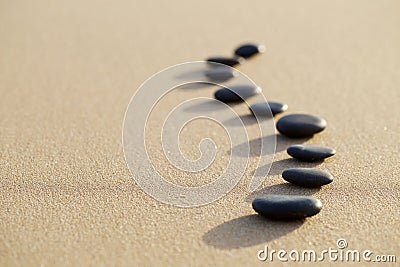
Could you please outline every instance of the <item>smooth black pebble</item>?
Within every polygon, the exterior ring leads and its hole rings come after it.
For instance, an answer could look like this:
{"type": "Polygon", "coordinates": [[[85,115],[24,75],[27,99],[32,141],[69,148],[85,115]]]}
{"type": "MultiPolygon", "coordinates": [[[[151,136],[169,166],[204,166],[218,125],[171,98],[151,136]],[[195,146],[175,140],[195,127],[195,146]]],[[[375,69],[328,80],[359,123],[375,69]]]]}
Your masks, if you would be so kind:
{"type": "Polygon", "coordinates": [[[309,137],[324,130],[326,128],[327,122],[323,119],[316,116],[305,114],[291,114],[283,117],[279,119],[276,125],[277,128],[280,133],[288,137],[294,138],[298,138],[309,137]]]}
{"type": "Polygon", "coordinates": [[[261,215],[270,219],[279,220],[295,220],[302,219],[316,215],[322,209],[322,205],[321,201],[315,198],[307,196],[281,195],[267,195],[265,196],[256,198],[252,203],[252,206],[255,211],[261,215]]]}
{"type": "Polygon", "coordinates": [[[210,69],[205,71],[205,76],[209,78],[212,81],[225,81],[233,78],[238,76],[238,75],[237,71],[235,71],[228,67],[215,67],[217,68],[212,68],[210,69]]]}
{"type": "Polygon", "coordinates": [[[248,58],[253,56],[259,53],[263,53],[266,50],[264,45],[246,44],[244,45],[239,46],[241,47],[236,48],[234,53],[238,56],[245,58],[248,58]]]}
{"type": "Polygon", "coordinates": [[[266,117],[271,115],[268,108],[269,105],[269,107],[273,116],[274,116],[287,110],[288,106],[287,105],[283,103],[273,102],[261,102],[253,104],[249,107],[249,108],[253,115],[257,116],[266,117]]]}
{"type": "Polygon", "coordinates": [[[247,85],[234,85],[236,86],[232,86],[228,87],[231,89],[223,88],[222,88],[218,90],[214,93],[215,98],[220,101],[227,103],[234,102],[239,102],[244,100],[242,99],[246,99],[257,94],[261,93],[261,89],[259,87],[247,85]]]}
{"type": "Polygon", "coordinates": [[[244,62],[244,58],[232,57],[212,57],[207,59],[208,62],[218,63],[229,66],[235,66],[244,62]]]}
{"type": "Polygon", "coordinates": [[[329,184],[333,181],[333,176],[329,173],[325,171],[317,169],[311,168],[291,168],[283,171],[282,174],[283,179],[298,186],[314,188],[329,184]]]}
{"type": "Polygon", "coordinates": [[[328,147],[319,146],[311,145],[292,145],[287,148],[287,153],[294,158],[295,158],[302,161],[315,161],[322,160],[324,159],[332,156],[336,153],[335,149],[328,147]]]}

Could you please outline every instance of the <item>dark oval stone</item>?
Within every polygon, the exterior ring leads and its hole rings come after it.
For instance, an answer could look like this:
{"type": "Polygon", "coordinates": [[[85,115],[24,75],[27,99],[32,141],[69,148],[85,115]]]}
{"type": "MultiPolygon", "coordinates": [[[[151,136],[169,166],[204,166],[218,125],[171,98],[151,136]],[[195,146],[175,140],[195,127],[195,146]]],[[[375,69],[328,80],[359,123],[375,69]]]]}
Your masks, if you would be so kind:
{"type": "Polygon", "coordinates": [[[319,146],[311,145],[292,145],[287,148],[287,153],[294,158],[295,158],[302,161],[313,161],[322,160],[329,157],[333,156],[336,152],[335,149],[328,147],[319,146]]]}
{"type": "Polygon", "coordinates": [[[259,53],[263,53],[266,50],[264,45],[245,44],[239,47],[235,50],[235,54],[238,56],[245,58],[248,58],[253,56],[259,53]]]}
{"type": "Polygon", "coordinates": [[[235,85],[237,86],[232,86],[228,87],[231,89],[223,88],[222,88],[218,90],[214,93],[215,98],[220,101],[227,103],[234,102],[238,102],[243,101],[243,100],[255,95],[261,93],[261,89],[259,87],[246,85],[235,85]]]}
{"type": "Polygon", "coordinates": [[[283,117],[279,119],[276,125],[277,128],[280,133],[288,137],[295,138],[309,137],[324,130],[326,128],[327,122],[323,119],[316,116],[305,114],[292,114],[283,117]]]}
{"type": "Polygon", "coordinates": [[[261,215],[271,219],[280,220],[295,220],[302,219],[316,215],[322,209],[322,205],[321,201],[315,198],[307,196],[279,195],[267,195],[265,196],[256,198],[252,203],[252,206],[255,211],[261,215]]]}
{"type": "Polygon", "coordinates": [[[282,175],[283,179],[289,182],[299,186],[306,187],[319,187],[331,183],[333,180],[333,176],[329,173],[325,171],[317,169],[309,168],[290,168],[292,169],[287,169],[283,171],[282,175]]]}
{"type": "Polygon", "coordinates": [[[236,65],[241,64],[244,62],[244,58],[239,58],[235,57],[229,58],[231,57],[212,57],[207,59],[208,63],[209,62],[219,63],[224,65],[231,66],[231,67],[236,65]]]}
{"type": "Polygon", "coordinates": [[[209,78],[212,81],[226,81],[230,79],[238,76],[238,73],[230,68],[226,67],[215,67],[217,68],[212,68],[208,70],[205,71],[205,76],[209,78]]]}
{"type": "Polygon", "coordinates": [[[252,104],[249,108],[253,115],[258,116],[264,117],[269,116],[271,115],[268,109],[268,105],[270,109],[273,116],[274,116],[287,110],[288,106],[287,105],[283,103],[273,102],[260,102],[258,103],[252,104]]]}

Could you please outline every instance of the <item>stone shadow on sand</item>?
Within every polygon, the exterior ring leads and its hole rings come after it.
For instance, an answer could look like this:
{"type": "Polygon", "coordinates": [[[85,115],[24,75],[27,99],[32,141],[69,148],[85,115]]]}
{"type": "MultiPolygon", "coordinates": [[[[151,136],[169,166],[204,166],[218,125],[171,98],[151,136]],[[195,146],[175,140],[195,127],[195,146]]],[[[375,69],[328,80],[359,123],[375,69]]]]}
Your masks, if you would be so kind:
{"type": "Polygon", "coordinates": [[[279,134],[270,135],[254,139],[236,146],[231,149],[228,153],[230,156],[231,152],[236,156],[243,157],[247,157],[246,148],[248,143],[250,147],[250,152],[249,157],[256,157],[260,156],[261,152],[261,143],[264,142],[268,144],[276,140],[276,148],[275,152],[280,152],[287,149],[291,145],[304,143],[311,138],[291,139],[279,134]]]}
{"type": "Polygon", "coordinates": [[[213,87],[217,86],[217,85],[207,82],[192,82],[194,83],[190,83],[182,85],[176,88],[176,89],[183,90],[190,90],[207,89],[205,88],[209,89],[213,87]]]}
{"type": "MultiPolygon", "coordinates": [[[[193,113],[210,112],[216,111],[220,111],[227,108],[227,107],[218,103],[214,100],[211,100],[210,98],[210,100],[199,103],[191,106],[184,109],[185,112],[193,113]]],[[[229,103],[229,106],[233,106],[238,105],[241,103],[239,102],[232,102],[234,103],[229,103]]]]}
{"type": "Polygon", "coordinates": [[[299,228],[303,224],[305,220],[289,221],[273,221],[256,214],[252,214],[233,219],[223,223],[213,228],[203,235],[203,240],[207,245],[226,250],[252,246],[267,243],[285,235],[299,228]]]}
{"type": "MultiPolygon", "coordinates": [[[[255,117],[251,114],[248,114],[244,115],[240,115],[239,117],[243,124],[243,125],[247,126],[254,125],[252,124],[257,124],[257,121],[255,117]]],[[[237,119],[238,118],[233,118],[223,122],[222,124],[225,125],[233,127],[241,127],[242,125],[237,119]]]]}

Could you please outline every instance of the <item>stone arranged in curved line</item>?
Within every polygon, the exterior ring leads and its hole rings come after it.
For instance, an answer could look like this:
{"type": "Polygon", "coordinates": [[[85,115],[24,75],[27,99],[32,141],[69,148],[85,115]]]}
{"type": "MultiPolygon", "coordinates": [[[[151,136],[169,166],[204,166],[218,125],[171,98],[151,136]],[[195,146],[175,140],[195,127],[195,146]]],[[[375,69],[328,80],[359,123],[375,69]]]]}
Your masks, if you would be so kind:
{"type": "Polygon", "coordinates": [[[324,130],[327,126],[327,122],[323,119],[319,117],[307,114],[291,114],[283,117],[278,120],[276,127],[280,133],[288,137],[295,138],[300,138],[309,137],[324,130]]]}
{"type": "Polygon", "coordinates": [[[218,90],[214,93],[214,95],[216,99],[225,103],[238,102],[242,101],[250,97],[261,93],[261,88],[260,88],[256,86],[242,85],[232,85],[234,86],[229,86],[229,90],[228,88],[222,88],[218,90]]]}
{"type": "Polygon", "coordinates": [[[287,153],[294,158],[295,158],[302,161],[315,161],[322,160],[326,158],[330,157],[336,154],[336,150],[332,148],[328,147],[312,145],[304,145],[298,144],[300,145],[293,145],[288,147],[287,149],[287,153]]]}
{"type": "Polygon", "coordinates": [[[213,67],[206,71],[205,71],[204,75],[212,81],[216,81],[220,82],[222,81],[226,81],[233,78],[238,76],[238,75],[237,71],[235,71],[227,67],[213,67]]]}
{"type": "Polygon", "coordinates": [[[235,49],[235,55],[245,58],[248,58],[253,56],[257,54],[265,52],[266,49],[264,45],[246,44],[244,44],[235,49]]]}
{"type": "Polygon", "coordinates": [[[281,195],[268,195],[256,198],[252,203],[252,206],[255,211],[261,215],[267,218],[275,220],[297,220],[302,219],[313,216],[317,214],[321,211],[322,207],[321,201],[315,198],[307,196],[281,195]]]}
{"type": "Polygon", "coordinates": [[[260,103],[251,104],[249,108],[253,115],[263,117],[267,117],[271,115],[269,111],[269,109],[270,109],[273,116],[274,116],[287,110],[288,108],[287,104],[276,102],[258,102],[260,103]]]}
{"type": "Polygon", "coordinates": [[[333,181],[333,176],[328,172],[319,169],[311,168],[291,168],[283,171],[282,174],[283,179],[298,186],[314,188],[315,187],[320,187],[328,184],[333,181]]]}
{"type": "Polygon", "coordinates": [[[233,67],[234,66],[244,63],[244,58],[232,57],[211,57],[206,60],[209,62],[218,63],[229,66],[233,67]]]}

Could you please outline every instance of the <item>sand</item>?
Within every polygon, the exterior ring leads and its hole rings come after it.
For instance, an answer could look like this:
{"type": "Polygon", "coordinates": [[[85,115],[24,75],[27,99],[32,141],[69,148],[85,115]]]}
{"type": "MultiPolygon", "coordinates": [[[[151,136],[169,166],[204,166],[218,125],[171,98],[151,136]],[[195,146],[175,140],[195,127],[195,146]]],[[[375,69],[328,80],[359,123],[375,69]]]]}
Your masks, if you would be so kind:
{"type": "MultiPolygon", "coordinates": [[[[1,1],[0,9],[0,266],[254,266],[258,264],[257,251],[264,248],[293,250],[336,248],[336,239],[345,238],[349,249],[372,250],[376,254],[396,254],[400,261],[400,166],[399,162],[400,66],[400,5],[398,1],[235,1],[159,1],[41,1],[1,1]],[[268,99],[288,103],[288,113],[303,112],[319,115],[329,121],[327,130],[302,143],[333,146],[338,154],[317,167],[334,174],[336,181],[320,190],[307,190],[285,185],[279,174],[287,167],[308,166],[289,159],[284,149],[295,141],[278,136],[277,152],[270,172],[262,187],[250,194],[247,189],[255,157],[238,186],[223,198],[209,205],[186,209],[160,203],[143,192],[132,178],[124,160],[121,135],[125,110],[133,93],[148,77],[169,66],[215,55],[228,55],[239,43],[253,41],[266,44],[267,52],[238,68],[260,85],[268,99]],[[251,200],[262,193],[280,193],[314,195],[325,204],[320,214],[303,222],[280,223],[263,220],[251,209],[251,200]]],[[[158,145],[159,132],[149,134],[150,156],[160,171],[185,184],[204,184],[216,178],[226,165],[229,145],[218,127],[211,131],[206,122],[194,122],[183,135],[181,144],[187,156],[197,157],[197,142],[214,131],[219,145],[218,158],[208,172],[193,177],[169,167],[158,145]]],[[[181,100],[200,94],[212,97],[213,89],[179,91],[159,104],[160,110],[167,110],[181,100]]],[[[248,117],[250,140],[258,137],[248,117]]],[[[162,112],[154,115],[154,126],[163,120],[162,112]]],[[[238,107],[239,112],[246,115],[247,109],[238,107]]]]}

